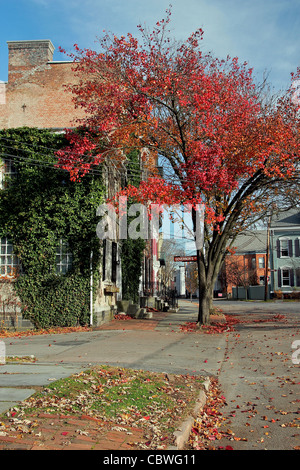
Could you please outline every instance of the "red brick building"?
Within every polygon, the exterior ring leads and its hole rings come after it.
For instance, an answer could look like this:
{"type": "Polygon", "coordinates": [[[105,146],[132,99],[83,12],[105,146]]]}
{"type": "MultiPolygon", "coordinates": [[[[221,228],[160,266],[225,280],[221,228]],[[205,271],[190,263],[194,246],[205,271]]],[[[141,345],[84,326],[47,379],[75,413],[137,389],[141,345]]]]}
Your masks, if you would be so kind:
{"type": "MultiPolygon", "coordinates": [[[[53,61],[54,46],[50,40],[31,40],[29,41],[8,41],[8,82],[0,82],[0,129],[28,127],[57,131],[76,127],[79,119],[85,116],[84,110],[74,107],[71,93],[67,88],[68,84],[74,85],[79,81],[72,69],[73,65],[72,61],[53,61]]],[[[98,316],[96,321],[102,323],[116,305],[116,301],[122,298],[122,270],[119,259],[120,255],[118,240],[107,240],[103,254],[103,270],[102,281],[100,281],[97,299],[93,307],[95,316],[98,316]]],[[[147,283],[154,285],[153,273],[149,270],[153,268],[153,260],[158,264],[157,257],[158,257],[155,240],[149,246],[149,260],[145,254],[145,262],[150,273],[147,283]]],[[[108,160],[105,176],[108,193],[117,189],[119,175],[115,175],[115,171],[108,160]]]]}
{"type": "MultiPolygon", "coordinates": [[[[72,94],[67,90],[66,85],[71,84],[76,84],[77,79],[72,69],[72,61],[53,61],[54,46],[50,40],[34,40],[32,41],[8,41],[8,82],[0,82],[0,129],[7,129],[25,127],[31,127],[41,129],[49,129],[53,131],[61,131],[67,128],[73,128],[77,125],[76,121],[83,116],[83,110],[75,108],[72,98],[72,94]]],[[[117,294],[105,293],[108,286],[121,284],[121,272],[119,266],[115,267],[112,246],[118,244],[112,241],[108,241],[103,256],[103,264],[106,268],[101,281],[99,282],[96,301],[92,307],[94,324],[101,323],[111,316],[112,310],[116,303],[117,294]],[[115,278],[112,277],[115,270],[115,278]]],[[[10,280],[4,282],[1,272],[6,273],[12,266],[6,266],[11,257],[3,257],[3,266],[0,260],[0,298],[10,299],[13,295],[10,280]]],[[[2,252],[12,252],[13,248],[6,237],[3,241],[2,252]]],[[[1,184],[1,176],[10,160],[0,167],[0,186],[1,184]]],[[[19,320],[19,324],[23,325],[25,320],[19,320]]],[[[0,310],[0,324],[1,322],[1,308],[0,310]]]]}
{"type": "Polygon", "coordinates": [[[54,46],[50,40],[35,40],[31,41],[8,41],[8,81],[0,83],[0,128],[15,128],[24,126],[42,128],[61,129],[75,126],[75,120],[81,116],[83,112],[79,109],[75,109],[72,99],[71,93],[67,91],[65,85],[76,82],[76,78],[72,70],[72,61],[53,61],[54,46]]]}
{"type": "Polygon", "coordinates": [[[246,289],[250,286],[263,286],[265,282],[266,264],[266,255],[267,235],[266,231],[254,231],[240,234],[233,243],[232,248],[234,250],[234,254],[228,254],[224,261],[222,269],[219,275],[219,285],[221,293],[230,297],[233,295],[233,288],[237,288],[242,287],[246,289]]]}

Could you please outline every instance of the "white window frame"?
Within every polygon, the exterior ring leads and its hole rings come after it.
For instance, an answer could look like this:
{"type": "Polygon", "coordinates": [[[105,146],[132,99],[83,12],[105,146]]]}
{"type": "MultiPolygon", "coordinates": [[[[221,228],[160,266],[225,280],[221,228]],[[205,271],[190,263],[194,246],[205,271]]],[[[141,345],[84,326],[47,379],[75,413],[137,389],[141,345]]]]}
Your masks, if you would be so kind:
{"type": "Polygon", "coordinates": [[[289,239],[287,238],[281,238],[280,240],[279,238],[280,248],[280,258],[286,258],[290,257],[289,246],[289,239]],[[286,243],[286,248],[284,247],[283,249],[283,242],[286,243]],[[283,254],[283,250],[285,252],[287,252],[287,254],[283,254]]]}
{"type": "Polygon", "coordinates": [[[73,256],[71,252],[69,250],[69,246],[67,242],[61,239],[60,239],[58,245],[56,249],[56,273],[59,274],[65,274],[72,268],[73,264],[73,256]]]}
{"type": "Polygon", "coordinates": [[[263,257],[259,257],[258,260],[258,266],[260,269],[264,269],[265,267],[265,258],[263,257]]]}
{"type": "Polygon", "coordinates": [[[17,172],[13,163],[12,159],[6,158],[2,158],[1,177],[1,188],[4,189],[7,183],[7,177],[11,178],[15,176],[17,173],[17,172]]]}
{"type": "Polygon", "coordinates": [[[281,283],[282,287],[290,287],[291,282],[290,281],[290,269],[288,268],[283,267],[282,269],[281,267],[281,283]],[[287,276],[284,276],[284,271],[288,272],[287,273],[287,276]],[[284,279],[286,281],[288,281],[288,283],[284,283],[284,279]]]}
{"type": "Polygon", "coordinates": [[[4,277],[15,278],[16,274],[20,269],[20,261],[18,257],[13,253],[13,245],[8,237],[1,237],[0,242],[0,277],[4,277]]]}

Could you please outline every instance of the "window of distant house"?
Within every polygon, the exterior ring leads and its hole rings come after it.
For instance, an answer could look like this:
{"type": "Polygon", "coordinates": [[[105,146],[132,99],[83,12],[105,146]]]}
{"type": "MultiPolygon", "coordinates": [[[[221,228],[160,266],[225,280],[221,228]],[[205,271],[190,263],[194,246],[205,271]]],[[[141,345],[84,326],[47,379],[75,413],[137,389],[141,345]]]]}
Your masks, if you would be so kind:
{"type": "Polygon", "coordinates": [[[64,274],[68,272],[72,267],[73,257],[72,258],[72,253],[70,252],[68,243],[62,240],[60,240],[58,246],[56,250],[56,272],[59,273],[64,274]]]}
{"type": "Polygon", "coordinates": [[[290,273],[289,269],[283,269],[282,272],[282,286],[290,286],[290,273]]]}
{"type": "Polygon", "coordinates": [[[284,239],[280,240],[280,256],[283,257],[288,257],[289,255],[289,240],[287,239],[284,239]]]}
{"type": "Polygon", "coordinates": [[[260,285],[263,285],[265,281],[265,276],[261,276],[260,275],[259,280],[260,285]]]}
{"type": "Polygon", "coordinates": [[[14,255],[13,250],[13,246],[10,240],[6,237],[1,237],[1,245],[0,252],[1,250],[0,259],[0,276],[4,277],[5,276],[11,277],[15,276],[18,271],[20,267],[20,263],[18,257],[14,255]]]}
{"type": "Polygon", "coordinates": [[[265,268],[265,261],[264,257],[259,257],[258,260],[259,264],[259,268],[265,268]]]}

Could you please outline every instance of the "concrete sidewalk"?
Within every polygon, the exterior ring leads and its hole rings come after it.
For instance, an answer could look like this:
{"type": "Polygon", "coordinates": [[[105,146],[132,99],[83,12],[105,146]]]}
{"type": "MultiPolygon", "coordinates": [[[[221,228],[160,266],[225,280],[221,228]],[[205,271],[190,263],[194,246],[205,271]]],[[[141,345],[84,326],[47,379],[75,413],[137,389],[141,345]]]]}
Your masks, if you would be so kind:
{"type": "MultiPolygon", "coordinates": [[[[79,372],[94,365],[109,365],[140,370],[181,374],[196,374],[205,376],[216,375],[224,356],[226,341],[222,335],[211,335],[187,333],[181,330],[182,325],[197,321],[197,304],[182,300],[179,311],[174,313],[154,312],[152,319],[130,320],[116,320],[90,331],[61,334],[22,336],[0,339],[5,342],[6,356],[35,356],[36,363],[7,363],[0,366],[0,413],[7,411],[32,395],[39,387],[46,387],[52,382],[79,372]]],[[[73,426],[71,417],[58,416],[49,418],[41,416],[38,420],[42,429],[51,427],[52,441],[41,445],[45,448],[51,444],[51,449],[61,449],[68,437],[75,449],[83,445],[83,448],[124,449],[134,449],[132,442],[142,439],[140,429],[133,429],[116,433],[111,429],[105,429],[105,426],[98,426],[98,437],[94,436],[90,442],[83,443],[85,437],[76,435],[76,429],[90,428],[90,424],[85,417],[78,417],[79,421],[73,426]],[[59,434],[61,429],[68,427],[66,436],[59,434]]],[[[13,448],[17,445],[16,436],[12,435],[0,437],[1,448],[13,448]]],[[[28,436],[21,441],[25,448],[34,449],[36,444],[28,436]]]]}

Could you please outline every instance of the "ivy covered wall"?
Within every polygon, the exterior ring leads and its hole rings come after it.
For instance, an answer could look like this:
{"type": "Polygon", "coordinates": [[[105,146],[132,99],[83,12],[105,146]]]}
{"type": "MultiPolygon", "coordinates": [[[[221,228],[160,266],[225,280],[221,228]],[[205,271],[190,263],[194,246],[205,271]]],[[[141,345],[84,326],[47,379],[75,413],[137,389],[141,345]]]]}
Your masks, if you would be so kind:
{"type": "MultiPolygon", "coordinates": [[[[122,296],[124,300],[130,300],[135,303],[139,303],[139,288],[141,280],[141,273],[145,247],[146,247],[146,243],[144,239],[140,238],[133,240],[129,238],[122,241],[121,249],[122,271],[122,296]]],[[[127,156],[128,161],[127,172],[127,180],[125,184],[129,184],[139,186],[141,178],[141,171],[139,157],[139,151],[133,149],[127,156]]],[[[133,218],[128,217],[127,223],[129,225],[133,218]]],[[[128,200],[128,205],[135,202],[131,199],[128,200]]]]}
{"type": "MultiPolygon", "coordinates": [[[[0,237],[12,241],[14,252],[21,264],[21,270],[14,273],[14,289],[21,301],[23,317],[29,319],[37,328],[45,328],[53,326],[71,326],[88,324],[90,303],[90,254],[92,249],[93,258],[94,285],[97,286],[96,278],[100,270],[100,242],[96,234],[97,217],[95,212],[98,205],[104,202],[104,186],[99,168],[94,170],[80,182],[71,182],[68,173],[54,166],[55,160],[54,151],[65,145],[63,135],[33,128],[0,130],[0,157],[6,162],[11,162],[12,176],[6,176],[0,196],[0,237]]],[[[2,274],[2,282],[6,282],[5,278],[2,274]]]]}

